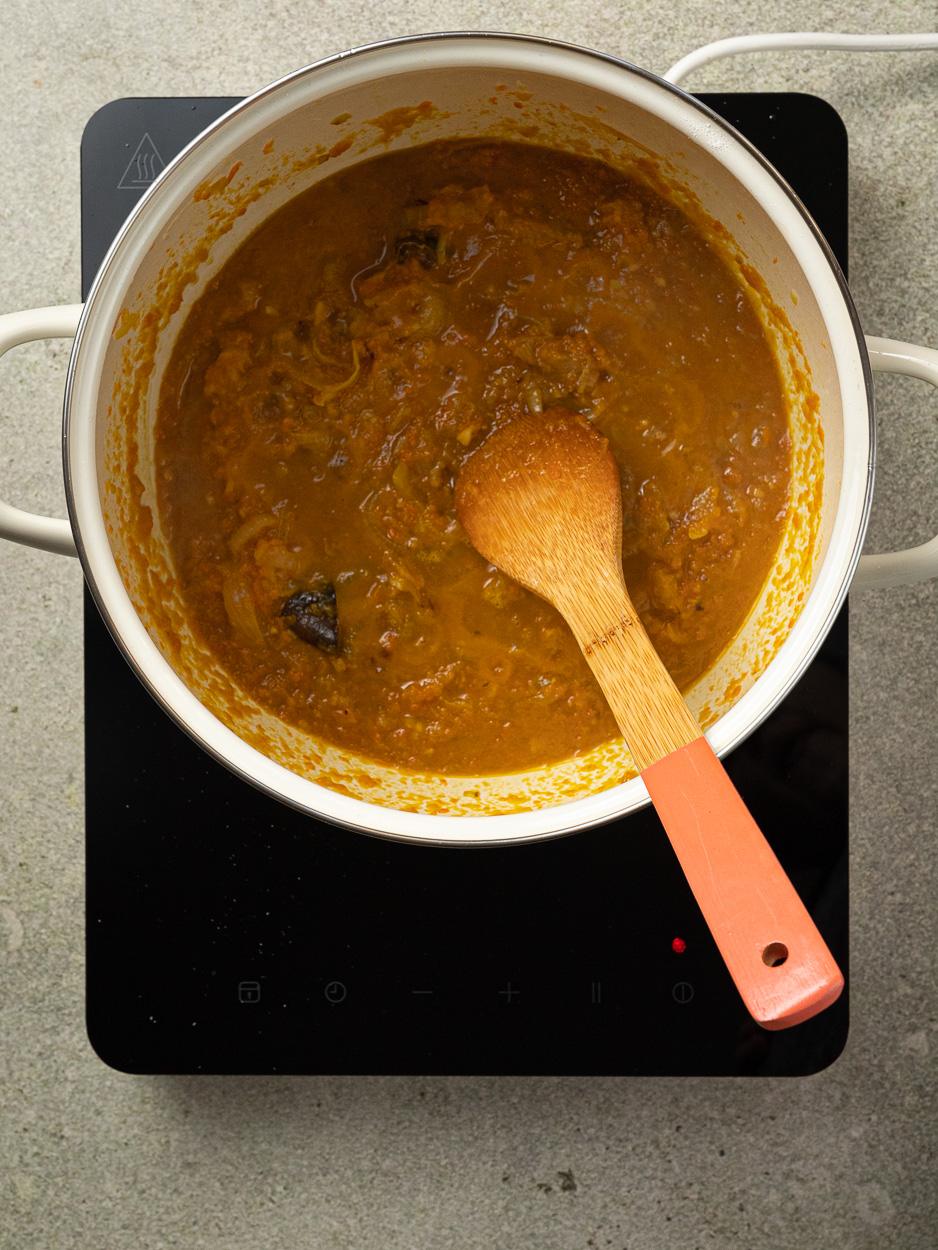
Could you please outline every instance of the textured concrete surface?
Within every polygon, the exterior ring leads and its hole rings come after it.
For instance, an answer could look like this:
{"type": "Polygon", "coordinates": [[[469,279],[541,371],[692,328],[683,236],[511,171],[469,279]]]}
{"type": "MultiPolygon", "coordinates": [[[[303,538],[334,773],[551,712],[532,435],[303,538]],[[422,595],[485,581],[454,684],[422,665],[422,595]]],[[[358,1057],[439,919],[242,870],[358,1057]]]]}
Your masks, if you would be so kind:
{"type": "MultiPolygon", "coordinates": [[[[932,1250],[938,1243],[938,809],[936,704],[938,584],[854,595],[852,607],[852,877],[853,1027],[846,1053],[829,1071],[805,1081],[254,1079],[132,1079],[104,1068],[86,1043],[83,1019],[82,714],[79,569],[66,560],[3,545],[0,566],[0,1246],[4,1249],[270,1246],[657,1250],[714,1247],[932,1250]]],[[[365,4],[226,1],[3,0],[0,51],[0,310],[75,301],[79,294],[78,144],[85,121],[103,103],[125,95],[239,94],[326,53],[389,35],[446,28],[509,29],[546,34],[606,50],[658,71],[713,37],[771,29],[928,30],[938,21],[934,3],[843,3],[824,9],[801,0],[605,2],[400,3],[386,12],[365,4]]],[[[851,133],[851,282],[867,332],[938,345],[938,112],[938,54],[784,54],[721,63],[690,80],[693,89],[802,89],[822,95],[841,112],[851,133]]],[[[18,350],[0,365],[0,491],[19,505],[62,514],[57,414],[69,347],[52,343],[18,350]]],[[[938,398],[923,383],[879,382],[881,457],[870,549],[921,541],[938,527],[938,398]]]]}

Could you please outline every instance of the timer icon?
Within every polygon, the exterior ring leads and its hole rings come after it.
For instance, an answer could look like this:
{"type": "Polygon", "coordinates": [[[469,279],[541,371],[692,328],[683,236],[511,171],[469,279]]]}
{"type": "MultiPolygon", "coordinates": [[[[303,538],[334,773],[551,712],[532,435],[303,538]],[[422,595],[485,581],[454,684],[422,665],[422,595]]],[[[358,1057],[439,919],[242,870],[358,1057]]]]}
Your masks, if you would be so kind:
{"type": "Polygon", "coordinates": [[[345,985],[339,981],[330,981],[325,987],[324,993],[326,998],[331,1004],[335,1005],[342,1002],[347,997],[347,990],[345,985]]]}

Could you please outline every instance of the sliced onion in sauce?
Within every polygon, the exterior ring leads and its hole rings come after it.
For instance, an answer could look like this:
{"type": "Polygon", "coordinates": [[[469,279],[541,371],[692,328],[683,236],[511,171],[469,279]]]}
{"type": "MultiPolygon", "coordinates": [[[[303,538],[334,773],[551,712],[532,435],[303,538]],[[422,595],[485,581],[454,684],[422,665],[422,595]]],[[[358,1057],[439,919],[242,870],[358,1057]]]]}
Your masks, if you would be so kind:
{"type": "Polygon", "coordinates": [[[245,578],[239,569],[230,567],[224,570],[222,587],[224,604],[229,620],[236,633],[247,641],[256,644],[263,644],[264,640],[257,618],[252,597],[245,578]]]}
{"type": "Polygon", "coordinates": [[[245,521],[233,532],[228,541],[229,548],[234,555],[246,544],[265,530],[278,524],[277,516],[271,514],[258,514],[245,521]]]}

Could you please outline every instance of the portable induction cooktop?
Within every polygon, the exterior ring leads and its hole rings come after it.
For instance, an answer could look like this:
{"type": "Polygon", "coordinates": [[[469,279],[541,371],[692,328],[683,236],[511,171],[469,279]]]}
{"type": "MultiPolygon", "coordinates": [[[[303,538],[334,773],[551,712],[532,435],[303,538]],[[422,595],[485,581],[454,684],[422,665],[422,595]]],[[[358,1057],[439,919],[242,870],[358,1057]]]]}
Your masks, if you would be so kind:
{"type": "MultiPolygon", "coordinates": [[[[485,849],[435,848],[378,840],[312,820],[260,793],[208,757],[152,701],[121,656],[86,592],[85,643],[87,870],[87,1017],[90,1040],[102,1059],[120,1070],[141,1073],[808,1075],[828,1066],[842,1051],[848,1030],[848,994],[816,1018],[785,1032],[765,1032],[746,1013],[653,810],[562,839],[523,846],[485,849]]],[[[814,662],[784,704],[726,761],[729,772],[802,897],[844,973],[848,972],[848,684],[846,607],[814,662]]],[[[99,110],[86,126],[81,150],[83,293],[130,208],[171,158],[236,99],[121,99],[99,110]]],[[[761,148],[802,197],[845,269],[847,238],[847,138],[839,116],[821,99],[799,94],[738,94],[701,97],[761,148]]]]}

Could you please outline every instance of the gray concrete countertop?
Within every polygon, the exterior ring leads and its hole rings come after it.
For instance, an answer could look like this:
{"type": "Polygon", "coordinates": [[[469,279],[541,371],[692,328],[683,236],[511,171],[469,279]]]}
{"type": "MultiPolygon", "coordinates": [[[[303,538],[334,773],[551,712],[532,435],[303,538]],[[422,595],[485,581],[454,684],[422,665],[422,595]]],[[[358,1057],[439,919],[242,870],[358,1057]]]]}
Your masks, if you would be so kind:
{"type": "MultiPolygon", "coordinates": [[[[76,562],[0,543],[0,1248],[7,1250],[270,1246],[655,1250],[712,1246],[929,1250],[938,1244],[938,812],[936,808],[938,583],[852,597],[852,1033],[843,1057],[826,1072],[807,1080],[354,1079],[140,1078],[117,1074],[97,1060],[85,1038],[83,1007],[83,832],[80,571],[76,562]]],[[[915,31],[935,27],[935,4],[850,0],[823,11],[805,0],[641,4],[508,0],[457,5],[405,0],[384,13],[357,0],[343,4],[199,0],[125,3],[5,0],[0,58],[0,312],[79,299],[79,140],[86,121],[107,100],[130,95],[237,94],[323,55],[385,36],[446,28],[521,30],[594,46],[661,72],[684,53],[716,37],[765,30],[915,31]]],[[[938,54],[785,53],[746,57],[714,66],[688,81],[692,90],[810,90],[838,108],[851,134],[851,283],[866,332],[938,346],[938,54]]],[[[879,381],[880,468],[868,550],[923,541],[938,528],[938,396],[922,383],[879,381]]],[[[57,442],[67,342],[18,349],[0,365],[0,492],[22,507],[64,515],[57,442]]]]}

